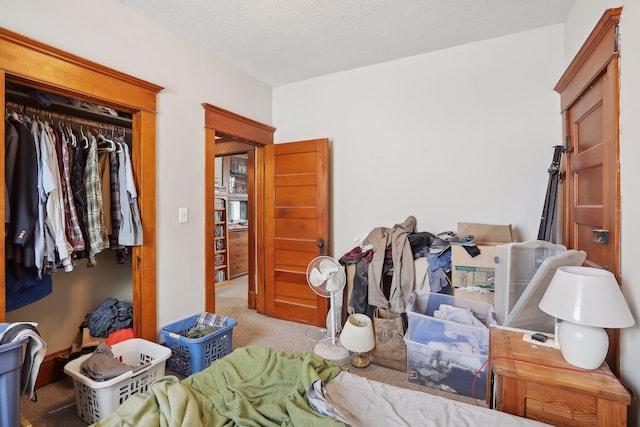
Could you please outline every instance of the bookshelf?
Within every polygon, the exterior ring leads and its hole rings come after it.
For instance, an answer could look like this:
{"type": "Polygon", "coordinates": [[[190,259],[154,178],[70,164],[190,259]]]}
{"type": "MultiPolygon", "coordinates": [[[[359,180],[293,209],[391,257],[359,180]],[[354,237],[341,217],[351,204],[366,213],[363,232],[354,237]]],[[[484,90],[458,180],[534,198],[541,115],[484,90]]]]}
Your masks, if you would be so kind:
{"type": "Polygon", "coordinates": [[[246,157],[232,156],[229,159],[229,194],[235,194],[246,195],[248,192],[247,176],[248,166],[246,157]]]}
{"type": "Polygon", "coordinates": [[[215,255],[214,259],[215,265],[215,276],[214,281],[216,286],[225,284],[230,280],[228,258],[228,234],[227,211],[227,205],[228,201],[226,196],[216,195],[214,201],[214,237],[215,255]]]}

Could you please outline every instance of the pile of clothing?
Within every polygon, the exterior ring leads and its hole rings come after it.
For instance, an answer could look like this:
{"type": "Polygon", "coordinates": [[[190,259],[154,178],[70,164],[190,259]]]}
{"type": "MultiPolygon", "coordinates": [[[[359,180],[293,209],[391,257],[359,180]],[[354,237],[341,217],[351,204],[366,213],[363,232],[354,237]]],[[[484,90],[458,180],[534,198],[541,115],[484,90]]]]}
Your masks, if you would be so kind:
{"type": "Polygon", "coordinates": [[[450,279],[451,263],[451,245],[462,245],[472,257],[481,253],[472,236],[457,236],[454,232],[448,231],[437,234],[416,231],[416,218],[410,215],[405,221],[390,228],[378,227],[359,238],[360,244],[341,257],[339,261],[344,266],[355,265],[355,273],[351,292],[348,303],[350,313],[363,313],[372,317],[376,307],[384,307],[397,314],[404,313],[411,293],[416,289],[424,289],[433,292],[450,294],[452,292],[450,279]]]}
{"type": "Polygon", "coordinates": [[[92,313],[88,317],[88,325],[91,337],[107,338],[112,332],[123,329],[132,328],[133,322],[133,309],[130,303],[119,301],[118,299],[110,297],[102,301],[92,313]]]}
{"type": "Polygon", "coordinates": [[[206,312],[200,314],[195,323],[192,327],[180,334],[191,339],[196,339],[204,337],[221,329],[227,326],[227,316],[219,315],[206,312]]]}
{"type": "Polygon", "coordinates": [[[81,373],[95,381],[105,381],[116,377],[126,372],[132,371],[136,367],[128,365],[122,362],[115,357],[111,349],[111,347],[105,344],[100,344],[90,356],[81,363],[81,373]]]}

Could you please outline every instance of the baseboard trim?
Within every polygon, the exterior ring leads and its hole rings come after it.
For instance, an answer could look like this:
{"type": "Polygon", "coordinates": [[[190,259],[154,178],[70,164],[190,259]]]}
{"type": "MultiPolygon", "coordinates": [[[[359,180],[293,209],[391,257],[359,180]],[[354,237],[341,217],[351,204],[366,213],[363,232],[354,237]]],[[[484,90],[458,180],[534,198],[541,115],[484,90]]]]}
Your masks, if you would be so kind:
{"type": "Polygon", "coordinates": [[[36,387],[38,387],[55,382],[63,378],[65,376],[63,368],[66,363],[66,357],[71,353],[71,348],[50,354],[45,357],[41,365],[36,382],[36,387]]]}

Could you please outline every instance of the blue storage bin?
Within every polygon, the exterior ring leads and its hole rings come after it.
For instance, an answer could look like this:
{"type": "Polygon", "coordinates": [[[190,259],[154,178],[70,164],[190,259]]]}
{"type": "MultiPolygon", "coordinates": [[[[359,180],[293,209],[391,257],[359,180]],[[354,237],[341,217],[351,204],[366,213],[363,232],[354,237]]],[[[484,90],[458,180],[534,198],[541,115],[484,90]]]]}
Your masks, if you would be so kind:
{"type": "Polygon", "coordinates": [[[16,342],[0,345],[0,426],[16,426],[20,425],[20,369],[23,359],[22,347],[26,340],[22,340],[16,342]]]}
{"type": "Polygon", "coordinates": [[[186,376],[196,373],[211,365],[214,361],[228,355],[232,350],[232,332],[237,323],[234,319],[228,317],[226,325],[217,331],[200,338],[188,338],[184,336],[196,323],[201,315],[197,314],[164,327],[160,331],[165,340],[165,345],[171,349],[172,354],[167,363],[168,369],[186,376]]]}

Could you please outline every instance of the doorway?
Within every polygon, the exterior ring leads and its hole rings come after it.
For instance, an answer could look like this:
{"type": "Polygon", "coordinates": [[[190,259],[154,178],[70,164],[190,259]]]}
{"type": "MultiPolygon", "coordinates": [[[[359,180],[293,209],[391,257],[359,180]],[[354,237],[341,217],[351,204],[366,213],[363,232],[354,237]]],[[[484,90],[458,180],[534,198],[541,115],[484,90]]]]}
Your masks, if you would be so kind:
{"type": "Polygon", "coordinates": [[[329,226],[329,140],[322,139],[273,144],[273,134],[275,129],[219,108],[204,104],[205,110],[205,289],[205,310],[215,313],[215,295],[216,257],[221,258],[216,251],[217,231],[228,223],[220,220],[221,208],[216,208],[216,201],[227,198],[215,193],[215,157],[227,154],[247,153],[248,233],[248,307],[268,316],[305,323],[320,325],[324,324],[328,307],[327,299],[315,293],[307,283],[305,273],[310,260],[330,249],[329,226]]]}
{"type": "Polygon", "coordinates": [[[263,226],[260,220],[263,210],[262,199],[259,195],[263,194],[263,146],[273,143],[274,128],[208,104],[203,104],[205,111],[205,311],[215,312],[215,244],[214,240],[215,230],[215,206],[216,190],[215,186],[216,170],[216,157],[231,155],[237,156],[246,155],[247,217],[247,294],[248,308],[262,310],[258,305],[257,290],[263,288],[263,279],[255,273],[262,270],[261,261],[256,255],[259,248],[259,242],[256,236],[260,235],[263,226]]]}
{"type": "MultiPolygon", "coordinates": [[[[226,144],[218,140],[216,144],[215,169],[215,190],[218,200],[224,201],[224,212],[220,216],[226,222],[220,229],[226,231],[226,237],[218,237],[217,247],[220,263],[215,267],[219,268],[215,288],[229,284],[232,280],[242,276],[248,275],[249,253],[249,228],[253,229],[256,221],[250,221],[249,213],[253,206],[254,193],[249,194],[249,169],[248,160],[250,151],[253,160],[253,147],[251,146],[249,151],[229,154],[226,149],[226,144]]],[[[251,171],[255,169],[252,164],[251,171]]],[[[252,175],[251,180],[256,181],[252,175]]]]}

